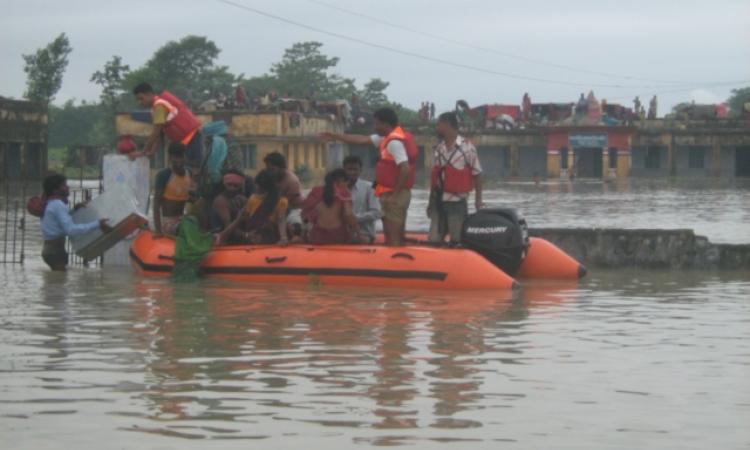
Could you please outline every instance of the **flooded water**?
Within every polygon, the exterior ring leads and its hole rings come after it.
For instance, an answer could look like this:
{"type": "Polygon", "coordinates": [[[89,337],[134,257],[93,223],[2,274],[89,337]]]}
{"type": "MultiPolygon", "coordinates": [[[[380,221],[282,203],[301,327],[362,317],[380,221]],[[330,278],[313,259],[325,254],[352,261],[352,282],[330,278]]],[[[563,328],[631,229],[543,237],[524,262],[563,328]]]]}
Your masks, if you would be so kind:
{"type": "MultiPolygon", "coordinates": [[[[417,448],[491,448],[630,449],[635,448],[738,449],[750,446],[750,273],[593,270],[578,284],[526,283],[519,292],[465,293],[261,286],[205,280],[189,286],[132,277],[130,270],[74,268],[66,274],[49,273],[39,261],[38,245],[30,246],[26,265],[0,265],[0,279],[5,293],[0,298],[0,449],[132,449],[277,448],[345,449],[384,445],[417,448]]],[[[715,241],[750,242],[746,224],[750,206],[749,190],[630,186],[578,183],[572,185],[519,183],[488,192],[489,203],[519,206],[532,226],[652,226],[666,228],[695,228],[715,241]]],[[[424,192],[416,194],[412,226],[425,226],[416,211],[424,207],[424,192]]]]}
{"type": "MultiPolygon", "coordinates": [[[[750,243],[750,180],[744,179],[731,180],[704,179],[668,181],[661,179],[623,179],[618,181],[585,180],[570,182],[551,180],[538,183],[530,182],[513,182],[492,184],[486,188],[484,201],[488,207],[514,207],[524,214],[530,227],[554,227],[653,228],[665,229],[684,228],[691,229],[717,243],[750,243]]],[[[409,229],[428,229],[429,222],[425,213],[429,194],[424,190],[415,190],[409,225],[409,229]]]]}

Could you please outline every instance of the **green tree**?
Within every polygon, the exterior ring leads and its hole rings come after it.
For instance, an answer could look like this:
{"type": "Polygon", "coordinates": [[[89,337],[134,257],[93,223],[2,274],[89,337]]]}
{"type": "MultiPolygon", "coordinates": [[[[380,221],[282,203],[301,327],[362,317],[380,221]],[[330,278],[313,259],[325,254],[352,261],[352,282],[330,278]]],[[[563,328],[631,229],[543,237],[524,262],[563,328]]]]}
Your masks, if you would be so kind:
{"type": "Polygon", "coordinates": [[[269,92],[274,90],[278,91],[279,87],[277,78],[267,74],[254,77],[242,81],[242,84],[249,98],[259,97],[264,95],[269,92]]]}
{"type": "Polygon", "coordinates": [[[98,118],[93,128],[88,134],[88,139],[89,143],[103,144],[113,143],[116,137],[115,116],[120,105],[126,97],[126,92],[123,86],[123,80],[129,71],[129,66],[122,63],[122,57],[114,55],[111,60],[105,63],[103,69],[92,74],[90,81],[101,86],[102,90],[100,96],[102,108],[101,109],[102,113],[98,118]]]}
{"type": "Polygon", "coordinates": [[[388,98],[384,91],[386,90],[390,83],[382,80],[379,78],[374,78],[365,84],[363,89],[359,93],[361,103],[367,108],[374,109],[380,106],[388,104],[388,98]]]}
{"type": "Polygon", "coordinates": [[[201,101],[214,97],[219,93],[230,94],[232,85],[236,80],[235,76],[231,74],[226,66],[216,66],[216,60],[220,54],[220,50],[213,41],[209,40],[205,37],[190,35],[178,41],[171,41],[157,50],[144,66],[130,72],[124,77],[123,86],[128,90],[132,89],[135,85],[141,82],[148,82],[157,90],[169,90],[186,101],[193,106],[201,101]]]}
{"type": "Polygon", "coordinates": [[[24,96],[31,100],[42,102],[47,105],[52,101],[61,87],[64,73],[68,64],[68,57],[72,50],[67,36],[63,32],[44,48],[40,48],[34,54],[22,55],[25,62],[24,70],[27,75],[27,87],[24,96]]]}
{"type": "Polygon", "coordinates": [[[51,105],[49,109],[49,148],[59,148],[82,144],[100,144],[104,143],[96,130],[103,117],[107,116],[107,109],[100,103],[94,103],[82,102],[77,106],[73,100],[69,100],[61,107],[51,105]]]}
{"type": "Polygon", "coordinates": [[[114,55],[110,61],[106,62],[102,70],[99,70],[92,74],[90,81],[101,86],[102,90],[100,98],[103,103],[116,110],[125,92],[123,85],[123,80],[131,68],[127,65],[122,64],[122,57],[114,55]]]}
{"type": "Polygon", "coordinates": [[[744,87],[746,88],[733,89],[731,92],[732,94],[727,101],[731,115],[735,117],[741,116],[743,112],[745,104],[750,103],[750,87],[744,87]]]}
{"type": "Polygon", "coordinates": [[[671,112],[665,115],[665,119],[673,119],[684,120],[688,119],[690,110],[694,103],[688,102],[682,102],[673,106],[671,112]]]}
{"type": "Polygon", "coordinates": [[[296,43],[290,48],[286,49],[281,61],[272,65],[271,72],[277,81],[277,88],[281,94],[296,97],[308,97],[316,99],[329,99],[333,96],[340,96],[348,91],[350,95],[354,88],[354,80],[342,77],[336,74],[330,74],[329,70],[335,67],[339,62],[339,58],[326,56],[320,50],[323,44],[314,41],[296,43]]]}

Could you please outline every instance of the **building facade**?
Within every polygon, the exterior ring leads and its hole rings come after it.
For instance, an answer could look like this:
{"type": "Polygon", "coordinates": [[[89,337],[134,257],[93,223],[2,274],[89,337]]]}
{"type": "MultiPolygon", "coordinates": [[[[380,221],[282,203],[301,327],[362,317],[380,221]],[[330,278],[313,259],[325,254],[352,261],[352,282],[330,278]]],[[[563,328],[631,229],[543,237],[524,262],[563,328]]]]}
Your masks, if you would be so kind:
{"type": "MultiPolygon", "coordinates": [[[[651,119],[631,122],[627,124],[552,124],[502,129],[472,129],[462,132],[476,145],[487,179],[522,178],[614,178],[637,177],[750,177],[750,122],[732,119],[692,120],[651,119]]],[[[292,171],[306,166],[315,178],[320,178],[327,170],[337,166],[346,153],[359,155],[364,162],[365,176],[371,177],[379,153],[370,146],[344,146],[323,143],[316,137],[323,131],[339,133],[344,131],[344,122],[331,115],[272,112],[216,111],[196,115],[204,123],[223,119],[229,126],[229,145],[240,149],[246,172],[251,175],[264,166],[262,160],[269,152],[278,151],[285,155],[292,171]]],[[[432,166],[432,148],[438,142],[431,124],[405,128],[412,131],[421,150],[417,164],[419,176],[423,179],[432,166]]],[[[151,132],[151,124],[134,119],[132,114],[119,114],[116,121],[118,135],[132,135],[141,145],[151,132]]],[[[159,153],[151,164],[157,168],[164,166],[164,153],[159,153]]],[[[371,129],[361,127],[348,130],[353,133],[370,133],[371,129]]]]}
{"type": "MultiPolygon", "coordinates": [[[[738,120],[675,121],[656,119],[635,122],[629,125],[580,125],[543,126],[508,130],[478,130],[464,133],[476,146],[487,178],[576,178],[673,177],[750,177],[750,124],[738,120]]],[[[432,147],[438,142],[433,130],[423,127],[414,130],[417,142],[424,151],[419,164],[419,168],[428,169],[432,163],[432,147]]],[[[373,164],[374,156],[367,162],[373,164]]],[[[359,154],[365,150],[355,149],[359,154]]]]}
{"type": "Polygon", "coordinates": [[[47,149],[48,121],[47,108],[41,103],[0,98],[0,179],[18,179],[33,180],[42,178],[46,174],[48,154],[47,149]]]}

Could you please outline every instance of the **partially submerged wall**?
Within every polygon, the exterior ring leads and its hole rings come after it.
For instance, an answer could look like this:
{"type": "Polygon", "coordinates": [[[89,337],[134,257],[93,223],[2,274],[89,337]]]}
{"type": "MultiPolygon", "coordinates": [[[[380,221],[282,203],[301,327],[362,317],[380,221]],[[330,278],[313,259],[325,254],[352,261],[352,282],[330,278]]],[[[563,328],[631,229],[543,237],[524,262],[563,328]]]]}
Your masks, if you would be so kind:
{"type": "Polygon", "coordinates": [[[750,244],[716,244],[709,242],[706,237],[696,235],[692,230],[680,229],[672,230],[654,229],[544,228],[530,229],[530,235],[549,240],[589,267],[624,268],[718,269],[727,270],[750,270],[750,244]]]}

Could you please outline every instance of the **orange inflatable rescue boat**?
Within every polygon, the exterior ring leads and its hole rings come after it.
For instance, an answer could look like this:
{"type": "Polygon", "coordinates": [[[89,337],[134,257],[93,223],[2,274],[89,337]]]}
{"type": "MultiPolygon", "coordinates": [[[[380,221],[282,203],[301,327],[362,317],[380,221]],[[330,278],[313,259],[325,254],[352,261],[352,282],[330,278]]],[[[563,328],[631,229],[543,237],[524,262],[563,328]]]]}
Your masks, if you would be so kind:
{"type": "MultiPolygon", "coordinates": [[[[346,285],[456,289],[511,289],[517,284],[514,279],[475,252],[465,249],[444,249],[421,246],[397,247],[350,245],[314,246],[305,245],[273,246],[242,246],[218,247],[212,250],[202,263],[202,271],[206,276],[231,280],[265,283],[309,283],[314,276],[324,285],[346,285]]],[[[175,240],[168,238],[154,239],[151,231],[144,231],[136,237],[131,248],[131,261],[136,271],[144,275],[167,276],[172,271],[175,240]]]]}
{"type": "MultiPolygon", "coordinates": [[[[205,276],[232,280],[265,283],[305,284],[315,280],[324,285],[343,285],[462,290],[487,290],[510,289],[520,286],[513,277],[575,280],[586,274],[583,266],[556,246],[542,239],[528,237],[525,221],[511,209],[480,210],[464,222],[461,247],[436,246],[425,243],[425,234],[410,234],[407,239],[410,245],[402,247],[388,247],[381,245],[332,245],[328,246],[292,245],[286,247],[247,245],[215,247],[202,262],[202,271],[205,276]]],[[[133,242],[130,253],[132,265],[138,273],[147,276],[168,276],[172,270],[175,241],[168,238],[155,239],[150,231],[143,231],[133,242]]]]}

